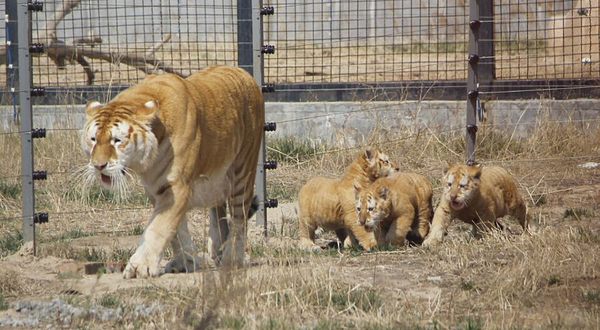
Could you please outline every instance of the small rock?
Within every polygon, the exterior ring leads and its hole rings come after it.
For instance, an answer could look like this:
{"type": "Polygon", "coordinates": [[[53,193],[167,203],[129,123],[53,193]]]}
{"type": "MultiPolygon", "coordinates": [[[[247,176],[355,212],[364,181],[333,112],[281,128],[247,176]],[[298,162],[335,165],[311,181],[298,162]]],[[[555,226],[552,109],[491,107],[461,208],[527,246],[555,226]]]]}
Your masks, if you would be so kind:
{"type": "Polygon", "coordinates": [[[587,168],[589,169],[598,167],[600,164],[595,162],[589,162],[585,163],[578,166],[582,168],[587,168]]]}
{"type": "Polygon", "coordinates": [[[55,269],[60,274],[75,274],[79,273],[82,269],[83,268],[80,264],[73,262],[67,262],[59,264],[55,269]]]}
{"type": "Polygon", "coordinates": [[[427,276],[427,281],[434,283],[441,283],[442,281],[442,280],[441,276],[429,276],[428,278],[427,276]]]}

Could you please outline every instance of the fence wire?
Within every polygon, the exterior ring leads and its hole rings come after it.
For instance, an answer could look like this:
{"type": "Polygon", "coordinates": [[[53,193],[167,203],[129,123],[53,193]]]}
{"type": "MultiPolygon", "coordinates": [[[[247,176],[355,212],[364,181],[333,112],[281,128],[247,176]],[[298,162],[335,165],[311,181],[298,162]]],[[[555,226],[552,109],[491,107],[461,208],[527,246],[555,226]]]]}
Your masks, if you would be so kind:
{"type": "Polygon", "coordinates": [[[287,0],[275,2],[276,14],[266,20],[264,27],[265,42],[276,46],[275,54],[267,56],[265,64],[267,81],[278,83],[317,82],[385,82],[421,79],[451,80],[466,78],[466,64],[464,60],[467,47],[468,8],[453,1],[444,2],[431,0],[417,2],[408,0],[390,1],[364,1],[360,0],[342,1],[311,1],[287,0]]]}
{"type": "Polygon", "coordinates": [[[550,79],[573,78],[600,78],[600,2],[592,0],[495,0],[493,22],[495,65],[496,79],[550,79]]]}
{"type": "Polygon", "coordinates": [[[157,0],[143,1],[93,0],[89,1],[75,0],[71,1],[45,1],[43,12],[34,12],[32,16],[33,42],[44,43],[45,52],[33,57],[33,84],[39,86],[127,85],[136,83],[148,74],[170,72],[186,76],[206,66],[218,64],[237,65],[237,18],[235,0],[209,0],[195,1],[157,0]]]}
{"type": "MultiPolygon", "coordinates": [[[[265,56],[265,81],[272,83],[376,83],[419,80],[449,81],[465,79],[468,35],[468,1],[458,0],[395,0],[391,1],[375,0],[325,1],[271,0],[263,3],[274,7],[276,14],[264,17],[264,43],[275,46],[275,53],[265,56]]],[[[33,31],[32,42],[45,44],[45,52],[34,56],[33,83],[38,86],[61,87],[90,85],[101,86],[133,85],[148,74],[170,72],[187,75],[200,68],[214,64],[237,65],[237,0],[203,0],[191,2],[171,0],[129,1],[107,0],[74,1],[45,1],[43,12],[34,12],[32,16],[33,31]]],[[[480,45],[493,44],[493,53],[486,56],[482,66],[493,66],[495,79],[553,79],[600,78],[600,2],[593,0],[493,0],[492,15],[481,18],[492,30],[491,39],[480,39],[480,45]]],[[[4,25],[0,27],[1,56],[5,62],[8,55],[4,46],[10,32],[4,25]]],[[[0,84],[11,87],[10,71],[4,65],[0,67],[0,84]]],[[[4,8],[6,2],[0,0],[0,7],[4,8]]],[[[15,17],[7,17],[7,21],[14,21],[15,17]]]]}

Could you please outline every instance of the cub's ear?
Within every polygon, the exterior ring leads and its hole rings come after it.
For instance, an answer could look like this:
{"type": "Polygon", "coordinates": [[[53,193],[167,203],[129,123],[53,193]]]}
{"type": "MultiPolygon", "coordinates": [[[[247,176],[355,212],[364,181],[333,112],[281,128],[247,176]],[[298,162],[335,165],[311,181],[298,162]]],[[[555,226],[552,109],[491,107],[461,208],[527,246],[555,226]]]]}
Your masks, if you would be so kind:
{"type": "Polygon", "coordinates": [[[364,152],[364,156],[366,160],[371,161],[376,155],[376,149],[375,149],[371,147],[367,147],[364,152]]]}
{"type": "Polygon", "coordinates": [[[149,124],[157,118],[159,113],[159,105],[157,100],[149,100],[140,107],[138,109],[136,115],[135,113],[135,118],[141,122],[147,124],[149,124]]]}
{"type": "Polygon", "coordinates": [[[447,173],[449,170],[451,166],[449,163],[447,163],[443,166],[445,167],[441,170],[443,170],[443,175],[447,174],[447,173]]]}
{"type": "Polygon", "coordinates": [[[382,185],[378,188],[377,192],[380,198],[385,199],[383,200],[387,199],[389,189],[386,185],[382,185]]]}
{"type": "Polygon", "coordinates": [[[355,184],[353,184],[353,188],[355,199],[358,199],[358,197],[360,193],[362,188],[359,186],[355,184]]]}
{"type": "Polygon", "coordinates": [[[85,111],[87,119],[89,120],[90,119],[101,109],[103,105],[100,102],[96,101],[91,101],[87,103],[85,111]]]}
{"type": "Polygon", "coordinates": [[[473,177],[476,179],[480,179],[482,172],[483,167],[482,164],[477,164],[473,166],[476,170],[476,171],[473,177]]]}

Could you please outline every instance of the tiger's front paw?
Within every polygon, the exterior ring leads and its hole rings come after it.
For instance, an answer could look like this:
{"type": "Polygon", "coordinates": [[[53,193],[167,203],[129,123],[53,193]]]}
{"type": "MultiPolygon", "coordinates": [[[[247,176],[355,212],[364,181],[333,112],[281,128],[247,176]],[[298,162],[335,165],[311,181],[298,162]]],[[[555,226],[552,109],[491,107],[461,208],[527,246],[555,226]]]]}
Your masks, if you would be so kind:
{"type": "Polygon", "coordinates": [[[423,240],[422,247],[433,247],[439,244],[441,240],[437,238],[432,236],[428,236],[424,241],[423,240]]]}
{"type": "Polygon", "coordinates": [[[161,258],[160,254],[156,255],[157,254],[147,253],[144,248],[139,248],[130,259],[123,273],[123,277],[126,279],[135,278],[139,278],[158,277],[160,274],[160,269],[159,265],[161,258]]]}

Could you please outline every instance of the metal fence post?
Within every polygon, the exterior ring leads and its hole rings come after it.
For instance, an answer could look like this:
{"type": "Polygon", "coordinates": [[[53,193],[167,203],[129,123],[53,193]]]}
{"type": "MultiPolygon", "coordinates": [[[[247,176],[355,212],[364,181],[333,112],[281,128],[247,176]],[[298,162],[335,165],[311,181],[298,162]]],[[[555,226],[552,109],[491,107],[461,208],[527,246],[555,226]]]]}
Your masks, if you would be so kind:
{"type": "Polygon", "coordinates": [[[466,128],[466,162],[471,165],[475,163],[475,146],[477,126],[476,125],[476,117],[478,94],[478,63],[480,58],[479,51],[479,31],[481,26],[479,0],[469,0],[469,46],[468,65],[467,88],[466,128]]]}
{"type": "MultiPolygon", "coordinates": [[[[262,50],[263,36],[262,17],[261,12],[262,4],[262,0],[238,0],[237,3],[238,61],[238,65],[253,75],[256,82],[262,88],[264,80],[263,76],[264,64],[262,50]]],[[[266,174],[265,161],[265,138],[263,129],[263,136],[260,149],[259,154],[255,184],[255,190],[258,200],[258,209],[256,215],[256,223],[264,228],[264,233],[266,236],[267,222],[266,174]]]]}
{"type": "MultiPolygon", "coordinates": [[[[260,12],[262,5],[262,0],[252,0],[252,9],[251,13],[252,25],[252,45],[253,75],[258,85],[262,87],[264,83],[264,63],[261,50],[263,42],[263,35],[262,16],[260,12]]],[[[256,216],[256,221],[259,226],[263,226],[264,234],[266,237],[267,229],[267,208],[265,204],[267,200],[266,183],[265,154],[265,135],[263,130],[263,136],[259,153],[257,168],[256,183],[255,187],[258,198],[258,210],[256,216]]]]}
{"type": "Polygon", "coordinates": [[[31,99],[31,67],[32,63],[29,51],[29,46],[31,42],[31,13],[29,9],[27,0],[17,0],[18,41],[18,77],[19,79],[18,90],[20,109],[21,135],[21,163],[22,195],[23,235],[24,243],[31,246],[35,255],[34,188],[34,184],[33,173],[34,169],[33,158],[33,131],[31,99]]]}

